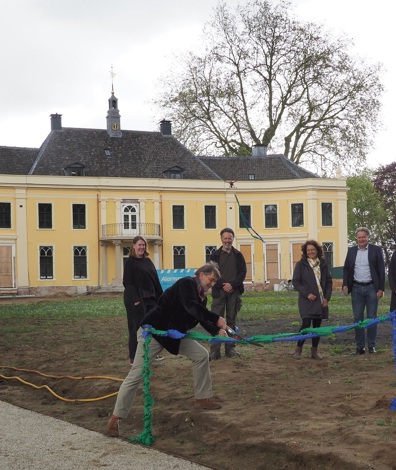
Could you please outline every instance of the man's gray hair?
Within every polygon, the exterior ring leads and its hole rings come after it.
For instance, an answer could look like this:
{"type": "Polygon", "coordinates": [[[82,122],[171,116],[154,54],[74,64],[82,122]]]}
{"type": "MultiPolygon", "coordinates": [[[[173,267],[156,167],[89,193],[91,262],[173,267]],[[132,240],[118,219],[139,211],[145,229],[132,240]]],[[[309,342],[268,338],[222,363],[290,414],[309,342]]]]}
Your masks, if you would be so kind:
{"type": "Polygon", "coordinates": [[[370,230],[366,227],[359,227],[355,230],[355,234],[356,236],[358,232],[365,232],[369,237],[370,235],[370,230]]]}
{"type": "Polygon", "coordinates": [[[216,262],[210,261],[198,269],[196,270],[195,274],[197,277],[201,273],[205,274],[206,275],[213,274],[219,279],[221,275],[220,274],[219,266],[216,262]]]}

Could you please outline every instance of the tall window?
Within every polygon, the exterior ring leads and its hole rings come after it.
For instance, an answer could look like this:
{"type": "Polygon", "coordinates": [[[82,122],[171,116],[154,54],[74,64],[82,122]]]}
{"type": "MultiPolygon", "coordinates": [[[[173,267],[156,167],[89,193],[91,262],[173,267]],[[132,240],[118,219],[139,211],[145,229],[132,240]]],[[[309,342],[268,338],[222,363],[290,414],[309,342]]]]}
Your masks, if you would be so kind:
{"type": "Polygon", "coordinates": [[[11,203],[7,203],[1,202],[0,205],[0,228],[11,228],[11,203]]]}
{"type": "Polygon", "coordinates": [[[74,246],[73,251],[74,274],[74,279],[87,279],[87,246],[74,246]]]}
{"type": "Polygon", "coordinates": [[[292,227],[301,227],[304,225],[304,221],[303,204],[301,203],[294,203],[296,204],[291,204],[291,211],[292,227]]]}
{"type": "Polygon", "coordinates": [[[125,204],[122,209],[123,223],[123,227],[124,233],[125,233],[129,231],[133,231],[132,232],[137,229],[138,217],[138,206],[135,204],[125,204]]]}
{"type": "Polygon", "coordinates": [[[124,246],[123,249],[123,266],[125,266],[125,264],[128,258],[129,258],[130,248],[129,246],[124,246]]]}
{"type": "Polygon", "coordinates": [[[216,227],[216,206],[205,206],[205,229],[215,229],[216,227]]]}
{"type": "Polygon", "coordinates": [[[321,203],[322,215],[322,226],[332,226],[333,224],[332,219],[333,221],[332,207],[332,203],[321,203]]]}
{"type": "Polygon", "coordinates": [[[277,205],[272,204],[270,205],[265,205],[265,227],[268,228],[277,228],[278,226],[278,216],[277,218],[278,213],[277,209],[277,205]]]}
{"type": "Polygon", "coordinates": [[[174,246],[173,249],[173,261],[174,269],[185,269],[185,246],[174,246]]]}
{"type": "Polygon", "coordinates": [[[251,207],[246,205],[240,206],[239,219],[239,226],[240,228],[244,228],[251,225],[251,207]]]}
{"type": "Polygon", "coordinates": [[[206,246],[205,249],[205,262],[209,262],[211,254],[215,252],[217,248],[216,246],[206,246]]]}
{"type": "Polygon", "coordinates": [[[86,227],[86,205],[84,204],[72,204],[73,220],[73,229],[85,229],[86,227]]]}
{"type": "Polygon", "coordinates": [[[323,242],[322,245],[323,249],[323,253],[328,264],[329,269],[333,267],[333,243],[331,242],[323,242]]]}
{"type": "Polygon", "coordinates": [[[172,207],[172,211],[173,229],[183,229],[185,228],[184,219],[184,206],[182,205],[175,205],[173,206],[172,207]]]}
{"type": "Polygon", "coordinates": [[[39,228],[42,229],[51,229],[52,227],[52,204],[50,203],[39,203],[38,206],[38,210],[39,228]]]}
{"type": "Polygon", "coordinates": [[[53,279],[53,246],[39,246],[39,257],[40,275],[40,279],[53,279]]]}

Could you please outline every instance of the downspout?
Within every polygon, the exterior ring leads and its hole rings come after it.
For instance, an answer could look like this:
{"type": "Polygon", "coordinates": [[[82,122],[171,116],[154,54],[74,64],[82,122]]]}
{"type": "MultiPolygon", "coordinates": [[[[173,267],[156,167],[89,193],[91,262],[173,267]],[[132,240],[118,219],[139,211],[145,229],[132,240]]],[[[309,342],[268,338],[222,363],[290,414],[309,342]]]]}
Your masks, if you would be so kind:
{"type": "MultiPolygon", "coordinates": [[[[162,239],[163,241],[163,217],[162,198],[162,194],[160,194],[160,199],[159,203],[160,207],[160,236],[162,239]]],[[[162,242],[161,257],[161,269],[164,269],[164,255],[163,244],[162,242]]]]}
{"type": "Polygon", "coordinates": [[[97,270],[97,288],[100,289],[100,253],[101,245],[100,238],[101,234],[100,227],[100,222],[99,218],[100,214],[99,206],[101,202],[100,200],[99,193],[97,193],[97,227],[98,239],[97,254],[98,258],[97,265],[98,263],[97,270]]]}

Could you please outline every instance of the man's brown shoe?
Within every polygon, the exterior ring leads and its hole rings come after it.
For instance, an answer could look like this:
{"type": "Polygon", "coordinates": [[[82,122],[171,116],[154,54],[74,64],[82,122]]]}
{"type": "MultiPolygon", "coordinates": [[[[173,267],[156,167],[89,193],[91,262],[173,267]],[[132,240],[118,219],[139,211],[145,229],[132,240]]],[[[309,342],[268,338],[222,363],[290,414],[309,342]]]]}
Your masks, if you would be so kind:
{"type": "Polygon", "coordinates": [[[112,415],[109,420],[106,427],[105,432],[106,435],[110,437],[119,437],[119,428],[120,418],[116,416],[112,415]]]}
{"type": "Polygon", "coordinates": [[[210,410],[214,410],[219,409],[223,406],[219,402],[212,398],[209,398],[205,399],[196,399],[194,405],[195,409],[210,410]]]}

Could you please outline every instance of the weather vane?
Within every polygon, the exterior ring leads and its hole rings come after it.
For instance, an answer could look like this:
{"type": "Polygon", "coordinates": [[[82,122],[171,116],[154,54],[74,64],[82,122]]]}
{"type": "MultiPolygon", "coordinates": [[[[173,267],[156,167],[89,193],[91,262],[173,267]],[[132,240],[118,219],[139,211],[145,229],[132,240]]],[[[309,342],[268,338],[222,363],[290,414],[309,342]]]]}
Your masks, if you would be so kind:
{"type": "Polygon", "coordinates": [[[116,75],[113,70],[113,65],[111,65],[111,71],[109,72],[112,80],[112,94],[114,94],[114,85],[113,87],[114,78],[116,75]]]}

